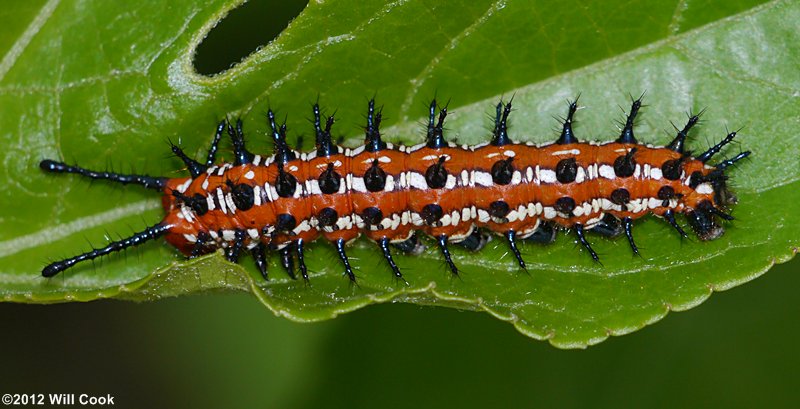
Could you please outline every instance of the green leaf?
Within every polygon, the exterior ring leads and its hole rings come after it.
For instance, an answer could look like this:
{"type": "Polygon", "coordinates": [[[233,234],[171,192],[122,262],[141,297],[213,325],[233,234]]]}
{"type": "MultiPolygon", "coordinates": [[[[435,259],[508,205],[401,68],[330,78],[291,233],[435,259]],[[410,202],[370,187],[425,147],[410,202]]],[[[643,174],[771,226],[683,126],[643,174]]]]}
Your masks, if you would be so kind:
{"type": "Polygon", "coordinates": [[[8,2],[0,19],[5,32],[0,36],[0,141],[3,145],[0,202],[0,293],[6,301],[45,303],[106,298],[145,300],[205,291],[250,291],[275,313],[299,321],[323,320],[377,302],[406,302],[484,311],[513,324],[522,333],[564,347],[583,347],[655,322],[671,310],[686,310],[704,301],[714,290],[723,290],[755,278],[775,263],[789,260],[798,248],[800,144],[800,70],[799,4],[795,2],[681,2],[608,1],[603,3],[503,1],[312,2],[278,39],[225,73],[209,78],[194,73],[193,50],[234,2],[157,1],[84,3],[52,0],[8,2]],[[238,266],[225,262],[220,254],[187,261],[161,241],[75,268],[50,280],[38,275],[46,262],[73,255],[113,237],[126,235],[160,219],[160,198],[140,188],[91,183],[69,175],[43,175],[37,164],[42,158],[63,158],[89,168],[144,171],[156,175],[182,175],[179,162],[168,155],[167,139],[177,140],[200,157],[219,118],[242,116],[254,152],[269,152],[263,114],[269,104],[287,116],[291,135],[309,134],[310,101],[317,99],[340,119],[335,130],[357,144],[366,100],[376,92],[385,109],[386,136],[396,142],[419,143],[425,103],[435,94],[451,101],[447,137],[471,144],[487,140],[490,126],[487,115],[500,97],[514,97],[512,138],[540,143],[554,140],[557,116],[564,115],[567,99],[582,93],[577,134],[583,139],[610,140],[629,96],[647,90],[646,106],[637,125],[637,136],[647,143],[664,144],[688,112],[708,108],[701,128],[693,133],[692,147],[699,151],[724,136],[726,127],[741,128],[740,146],[755,153],[730,174],[740,201],[726,235],[712,242],[682,241],[663,223],[650,217],[634,226],[644,257],[632,257],[625,241],[590,237],[604,264],[596,264],[564,234],[553,246],[521,245],[531,274],[517,272],[503,240],[494,240],[478,254],[452,249],[463,274],[459,280],[450,277],[434,247],[419,256],[396,256],[410,287],[392,279],[374,244],[360,239],[350,250],[360,285],[348,286],[331,245],[316,242],[307,253],[312,285],[287,279],[272,259],[270,283],[262,281],[248,259],[238,266]]]}

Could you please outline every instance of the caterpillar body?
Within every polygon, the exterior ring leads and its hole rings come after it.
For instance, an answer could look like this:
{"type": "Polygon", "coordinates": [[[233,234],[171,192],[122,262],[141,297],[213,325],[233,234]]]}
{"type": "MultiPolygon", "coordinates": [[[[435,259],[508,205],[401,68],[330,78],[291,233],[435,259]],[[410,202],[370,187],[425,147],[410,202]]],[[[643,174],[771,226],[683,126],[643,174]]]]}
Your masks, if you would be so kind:
{"type": "Polygon", "coordinates": [[[275,152],[270,156],[255,155],[246,149],[241,119],[234,124],[226,120],[219,123],[205,162],[193,160],[174,144],[171,151],[184,162],[191,176],[185,179],[97,172],[51,160],[42,160],[40,168],[49,172],[79,174],[90,178],[137,184],[161,192],[166,216],[161,221],[129,237],[101,248],[46,265],[41,274],[49,278],[81,262],[164,236],[169,243],[191,258],[223,248],[228,261],[237,262],[244,251],[250,251],[263,278],[268,278],[266,254],[275,250],[292,279],[297,269],[305,280],[309,279],[304,260],[305,245],[321,237],[334,244],[348,279],[356,281],[345,247],[362,234],[376,242],[396,278],[404,279],[392,256],[392,247],[412,253],[425,249],[415,233],[421,232],[433,238],[452,274],[459,274],[447,245],[456,243],[476,252],[487,242],[487,231],[504,236],[520,268],[526,269],[518,247],[519,240],[554,241],[556,228],[571,229],[592,259],[600,260],[587,239],[587,230],[607,236],[625,235],[634,253],[639,253],[632,234],[633,220],[651,214],[666,220],[682,237],[688,236],[675,217],[683,213],[700,240],[715,240],[725,231],[719,220],[733,220],[726,211],[737,199],[727,188],[724,170],[750,154],[749,150],[710,166],[709,160],[736,137],[735,131],[697,157],[684,150],[688,132],[698,121],[699,115],[692,115],[670,143],[662,148],[639,143],[634,136],[634,121],[642,104],[640,98],[633,101],[620,135],[613,142],[580,142],[571,129],[578,101],[571,101],[558,140],[546,146],[512,142],[507,129],[512,103],[498,102],[491,141],[475,146],[457,146],[444,139],[444,123],[448,108],[438,106],[435,100],[430,103],[425,143],[413,147],[395,146],[383,140],[380,132],[381,110],[376,108],[374,99],[369,101],[364,144],[352,150],[334,144],[331,135],[334,116],[324,118],[317,103],[313,106],[316,150],[305,154],[288,148],[285,124],[277,125],[272,109],[267,112],[275,152]],[[222,134],[230,135],[234,156],[233,163],[214,164],[222,134]]]}

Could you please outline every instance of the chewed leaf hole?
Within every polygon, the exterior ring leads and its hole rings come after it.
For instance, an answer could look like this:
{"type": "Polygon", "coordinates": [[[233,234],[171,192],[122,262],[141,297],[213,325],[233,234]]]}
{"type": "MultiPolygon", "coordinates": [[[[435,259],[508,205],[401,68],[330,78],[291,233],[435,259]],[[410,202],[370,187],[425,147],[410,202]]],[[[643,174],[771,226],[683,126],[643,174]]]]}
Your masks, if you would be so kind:
{"type": "Polygon", "coordinates": [[[308,0],[251,0],[232,11],[215,26],[197,48],[194,60],[194,66],[198,73],[209,76],[219,74],[233,67],[247,57],[278,37],[291,21],[301,13],[308,3],[308,0]]]}

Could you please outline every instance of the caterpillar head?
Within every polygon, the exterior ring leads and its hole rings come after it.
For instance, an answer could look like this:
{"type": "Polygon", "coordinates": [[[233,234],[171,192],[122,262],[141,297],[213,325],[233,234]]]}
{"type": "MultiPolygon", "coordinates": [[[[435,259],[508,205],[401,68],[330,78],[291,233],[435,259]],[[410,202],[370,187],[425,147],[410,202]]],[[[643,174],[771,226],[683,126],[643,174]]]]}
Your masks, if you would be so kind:
{"type": "Polygon", "coordinates": [[[691,211],[685,212],[690,225],[694,231],[701,240],[713,240],[718,238],[724,234],[724,227],[722,227],[716,219],[713,211],[714,207],[709,201],[704,201],[691,211]]]}
{"type": "Polygon", "coordinates": [[[722,169],[711,168],[714,169],[706,174],[699,172],[693,173],[689,184],[701,198],[685,213],[692,228],[701,240],[713,240],[720,237],[724,232],[724,227],[719,223],[719,219],[729,221],[734,219],[724,211],[728,206],[737,202],[737,198],[728,188],[726,183],[727,178],[722,169]]]}

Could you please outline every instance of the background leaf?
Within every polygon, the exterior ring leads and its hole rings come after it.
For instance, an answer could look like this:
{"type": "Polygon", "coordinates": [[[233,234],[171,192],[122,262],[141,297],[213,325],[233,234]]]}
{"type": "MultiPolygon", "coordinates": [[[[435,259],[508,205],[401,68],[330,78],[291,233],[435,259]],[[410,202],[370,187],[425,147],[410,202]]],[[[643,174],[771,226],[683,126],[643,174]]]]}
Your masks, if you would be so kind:
{"type": "MultiPolygon", "coordinates": [[[[774,262],[787,260],[798,244],[792,230],[798,216],[787,203],[797,202],[797,176],[798,152],[792,129],[798,121],[796,3],[776,1],[749,9],[754,4],[687,4],[639,7],[545,5],[520,2],[374,3],[353,8],[341,3],[312,4],[277,41],[225,74],[209,79],[192,73],[190,52],[229,5],[212,6],[172,3],[168,14],[156,7],[119,11],[114,4],[91,6],[47,2],[37,9],[19,10],[31,23],[20,24],[0,66],[1,139],[9,149],[0,175],[9,187],[0,197],[3,208],[16,209],[2,220],[3,294],[7,300],[44,302],[115,296],[142,300],[189,292],[222,289],[251,290],[276,313],[300,320],[319,320],[375,302],[392,300],[484,310],[513,323],[524,333],[565,347],[585,345],[638,328],[663,316],[670,309],[686,309],[702,301],[715,289],[724,289],[759,275],[774,262]],[[643,260],[632,259],[622,242],[594,239],[605,265],[594,265],[563,238],[551,247],[527,245],[523,252],[533,266],[531,277],[515,273],[503,245],[497,244],[475,256],[458,251],[457,258],[465,273],[462,281],[448,278],[433,250],[420,257],[399,257],[412,287],[405,288],[393,282],[369,243],[359,242],[351,252],[361,269],[360,288],[349,288],[340,276],[329,245],[316,245],[310,253],[313,286],[309,288],[281,277],[264,286],[250,270],[227,264],[218,256],[180,263],[171,249],[157,243],[49,281],[36,274],[46,259],[76,253],[76,237],[102,244],[103,229],[124,234],[159,218],[158,199],[136,189],[124,190],[69,178],[47,177],[33,170],[41,157],[66,157],[88,167],[103,167],[110,161],[123,170],[138,169],[169,175],[178,163],[157,152],[166,152],[165,139],[183,137],[184,145],[202,150],[217,119],[227,114],[243,116],[251,135],[263,135],[262,113],[268,101],[289,116],[290,129],[306,134],[309,101],[319,94],[322,103],[338,109],[342,133],[356,137],[365,100],[377,90],[389,116],[386,134],[405,142],[419,141],[418,114],[434,92],[452,97],[455,119],[449,123],[450,136],[469,144],[487,139],[487,112],[500,95],[516,94],[513,135],[517,140],[548,141],[554,137],[552,116],[563,114],[565,99],[583,92],[578,135],[591,139],[608,140],[625,95],[647,89],[649,106],[636,131],[648,142],[663,143],[669,120],[681,121],[684,111],[710,107],[703,129],[695,135],[701,147],[723,135],[724,124],[747,126],[741,144],[756,151],[756,158],[732,174],[742,203],[734,210],[738,220],[723,239],[710,243],[682,243],[653,219],[637,225],[637,236],[646,253],[643,260]]],[[[258,151],[269,149],[262,139],[258,151]]]]}

